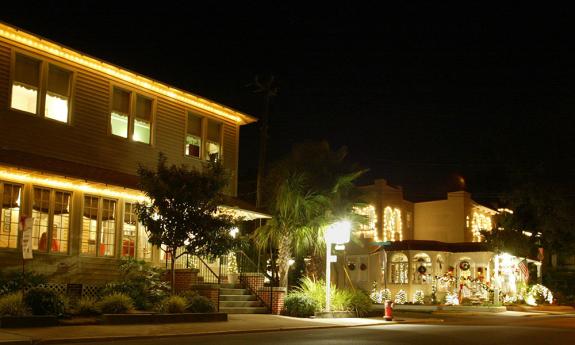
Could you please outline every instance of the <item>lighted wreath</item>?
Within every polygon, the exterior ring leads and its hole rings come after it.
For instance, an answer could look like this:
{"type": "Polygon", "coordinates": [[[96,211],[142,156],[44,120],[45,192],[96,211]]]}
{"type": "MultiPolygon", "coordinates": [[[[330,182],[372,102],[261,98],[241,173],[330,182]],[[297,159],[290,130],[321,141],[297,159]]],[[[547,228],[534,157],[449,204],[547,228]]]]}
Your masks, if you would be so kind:
{"type": "Polygon", "coordinates": [[[348,269],[352,271],[355,269],[355,264],[353,263],[348,263],[348,269]]]}
{"type": "Polygon", "coordinates": [[[362,263],[360,266],[360,270],[362,270],[362,271],[367,269],[367,268],[366,264],[362,263]]]}
{"type": "Polygon", "coordinates": [[[427,269],[426,268],[425,266],[419,266],[418,269],[417,269],[420,274],[425,274],[427,269]]]}
{"type": "Polygon", "coordinates": [[[470,269],[470,263],[467,261],[462,261],[459,266],[461,270],[466,271],[470,269]]]}

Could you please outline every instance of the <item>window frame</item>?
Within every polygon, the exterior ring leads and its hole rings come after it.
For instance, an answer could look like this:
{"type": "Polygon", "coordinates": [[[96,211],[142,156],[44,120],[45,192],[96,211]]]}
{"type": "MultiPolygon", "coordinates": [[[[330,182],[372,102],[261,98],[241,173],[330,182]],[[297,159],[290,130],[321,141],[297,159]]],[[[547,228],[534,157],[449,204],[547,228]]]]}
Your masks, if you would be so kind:
{"type": "Polygon", "coordinates": [[[48,58],[31,53],[17,48],[13,48],[11,53],[9,85],[8,90],[8,99],[7,108],[11,111],[21,113],[40,118],[56,123],[68,125],[72,125],[73,103],[77,72],[73,67],[48,58]],[[15,83],[24,84],[15,80],[16,68],[16,61],[17,55],[21,55],[29,59],[37,60],[40,64],[39,69],[39,83],[37,92],[36,109],[34,113],[12,107],[13,87],[15,83]],[[46,116],[46,97],[48,93],[48,81],[50,64],[54,66],[70,73],[68,95],[68,109],[66,122],[60,121],[46,116]]]}
{"type": "Polygon", "coordinates": [[[183,142],[184,148],[184,157],[185,157],[197,160],[203,160],[203,156],[205,151],[204,144],[205,146],[205,136],[207,121],[206,117],[194,111],[190,110],[186,110],[185,115],[184,138],[183,142]],[[199,151],[199,156],[194,156],[187,154],[188,145],[187,140],[188,136],[199,137],[195,134],[191,134],[188,132],[189,120],[189,116],[190,114],[200,119],[200,133],[199,138],[200,142],[199,151]]]}
{"type": "Polygon", "coordinates": [[[117,83],[110,83],[109,94],[108,129],[108,135],[119,140],[150,146],[154,146],[155,142],[155,134],[154,136],[157,107],[158,102],[157,97],[145,92],[117,83]],[[112,125],[111,118],[114,111],[114,90],[115,88],[119,89],[129,94],[129,103],[128,120],[127,137],[117,135],[112,133],[112,125]],[[149,143],[133,139],[134,133],[135,123],[138,118],[136,115],[137,100],[138,96],[145,98],[151,101],[149,125],[149,143]]]}
{"type": "MultiPolygon", "coordinates": [[[[24,190],[25,186],[24,184],[8,180],[0,180],[0,232],[3,232],[4,221],[3,214],[3,208],[2,204],[4,193],[4,188],[5,184],[14,185],[20,187],[20,203],[18,209],[18,222],[23,213],[22,210],[23,210],[24,190]]],[[[12,251],[17,250],[21,250],[21,232],[17,228],[16,233],[16,246],[14,247],[6,246],[8,247],[0,247],[1,251],[10,250],[12,251]]],[[[12,220],[9,224],[13,224],[12,220]]],[[[12,233],[11,229],[9,233],[12,233]]],[[[8,235],[11,237],[13,235],[8,235]]],[[[9,244],[10,239],[8,239],[9,244]]]]}
{"type": "MultiPolygon", "coordinates": [[[[40,250],[38,245],[38,249],[32,249],[36,253],[60,255],[69,255],[70,251],[70,243],[72,219],[72,213],[74,193],[73,191],[64,190],[55,188],[47,187],[40,185],[32,185],[31,188],[30,200],[31,214],[33,215],[34,211],[35,193],[36,188],[47,190],[49,191],[48,208],[48,219],[46,235],[49,240],[46,246],[46,250],[40,250]],[[54,219],[56,204],[56,194],[57,192],[70,194],[69,195],[68,226],[66,242],[66,251],[52,251],[52,245],[51,240],[53,239],[54,223],[54,219]]],[[[33,235],[36,225],[37,224],[33,224],[33,235]]],[[[38,242],[41,240],[38,237],[38,242]]]]}
{"type": "Polygon", "coordinates": [[[80,236],[79,255],[84,257],[105,258],[116,259],[118,256],[118,234],[121,228],[118,226],[119,220],[118,215],[121,213],[119,209],[120,201],[119,199],[111,198],[99,195],[89,194],[83,194],[82,199],[82,207],[81,209],[82,219],[80,231],[80,236]],[[82,252],[82,247],[84,243],[84,221],[85,203],[86,197],[95,198],[98,200],[97,206],[96,235],[95,245],[96,249],[94,254],[89,253],[89,249],[86,253],[82,252]],[[103,222],[104,200],[113,201],[116,203],[114,218],[114,239],[112,242],[114,246],[113,255],[100,255],[100,246],[103,242],[100,240],[103,230],[103,222]]]}
{"type": "Polygon", "coordinates": [[[148,242],[149,253],[148,257],[144,256],[142,251],[142,255],[139,255],[140,251],[140,245],[142,241],[141,234],[146,231],[146,227],[139,221],[137,212],[135,211],[136,207],[137,201],[131,200],[123,200],[123,205],[121,221],[122,227],[121,232],[120,230],[121,236],[120,241],[121,245],[120,256],[122,258],[131,258],[139,260],[150,261],[152,260],[152,245],[149,241],[149,237],[146,232],[146,243],[148,242]],[[135,223],[134,227],[135,231],[135,235],[133,235],[134,243],[134,256],[129,256],[129,251],[130,247],[128,247],[128,255],[124,255],[124,239],[133,236],[126,236],[125,234],[126,204],[131,204],[132,209],[132,213],[135,218],[135,223]]]}

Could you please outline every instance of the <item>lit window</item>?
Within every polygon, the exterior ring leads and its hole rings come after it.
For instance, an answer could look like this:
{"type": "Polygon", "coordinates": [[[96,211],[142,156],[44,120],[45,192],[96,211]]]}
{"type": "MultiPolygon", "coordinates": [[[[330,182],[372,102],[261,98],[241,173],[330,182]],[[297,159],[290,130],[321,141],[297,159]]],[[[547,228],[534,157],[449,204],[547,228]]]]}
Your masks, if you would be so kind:
{"type": "Polygon", "coordinates": [[[477,212],[474,212],[472,217],[471,228],[473,238],[473,242],[481,242],[483,238],[480,231],[491,231],[493,227],[492,226],[491,217],[477,212]]]}
{"type": "Polygon", "coordinates": [[[142,142],[148,144],[150,143],[150,124],[152,113],[152,100],[137,94],[136,99],[136,110],[134,123],[133,138],[134,141],[142,142]]]}
{"type": "Polygon", "coordinates": [[[220,135],[221,128],[221,124],[213,121],[208,121],[207,141],[206,150],[206,155],[205,159],[212,161],[212,160],[216,161],[221,159],[221,147],[220,143],[221,139],[220,140],[221,134],[220,135]]]}
{"type": "Polygon", "coordinates": [[[129,137],[134,141],[150,144],[151,132],[152,106],[152,100],[140,95],[114,87],[113,90],[113,95],[111,115],[110,119],[111,123],[111,134],[125,138],[129,137]],[[131,105],[134,101],[134,106],[131,105]]]}
{"type": "Polygon", "coordinates": [[[2,201],[0,209],[0,248],[17,248],[18,244],[18,226],[20,213],[19,213],[21,202],[21,186],[5,183],[0,183],[0,200],[2,201]]]}
{"type": "Polygon", "coordinates": [[[113,88],[113,96],[111,118],[111,134],[126,138],[128,137],[128,123],[130,108],[130,93],[118,88],[113,88]]]}
{"type": "Polygon", "coordinates": [[[393,209],[389,206],[384,209],[384,213],[383,230],[384,241],[403,241],[403,226],[401,216],[401,211],[397,208],[393,209]]]}
{"type": "Polygon", "coordinates": [[[45,104],[45,117],[53,119],[62,122],[68,122],[69,106],[69,98],[70,86],[71,72],[50,64],[49,66],[47,88],[45,104]]]}
{"type": "Polygon", "coordinates": [[[84,201],[83,222],[82,229],[81,252],[82,254],[94,256],[115,256],[116,220],[115,221],[116,209],[116,201],[107,199],[100,198],[93,196],[85,196],[84,201]]]}
{"type": "Polygon", "coordinates": [[[33,226],[32,239],[33,249],[43,252],[60,253],[67,253],[68,249],[69,219],[69,210],[71,193],[67,192],[56,191],[44,188],[34,187],[33,192],[33,201],[32,216],[34,220],[33,226]]]}
{"type": "Polygon", "coordinates": [[[11,107],[15,109],[35,114],[37,113],[38,95],[40,84],[40,72],[41,62],[38,60],[30,58],[20,54],[16,54],[14,77],[12,88],[11,107]]]}
{"type": "Polygon", "coordinates": [[[391,283],[398,284],[408,284],[408,264],[407,255],[400,253],[393,255],[390,265],[390,279],[391,283]]]}
{"type": "Polygon", "coordinates": [[[126,202],[125,204],[122,236],[122,257],[128,257],[137,258],[145,260],[151,260],[151,245],[148,240],[149,240],[146,229],[142,224],[138,222],[136,208],[136,204],[134,203],[126,202]]]}
{"type": "Polygon", "coordinates": [[[413,283],[418,284],[430,284],[432,281],[432,264],[431,259],[428,254],[423,253],[419,253],[414,256],[413,261],[412,269],[413,275],[413,283]]]}
{"type": "Polygon", "coordinates": [[[186,140],[185,147],[185,155],[193,157],[200,158],[201,156],[201,141],[202,131],[202,118],[196,116],[191,113],[188,113],[187,124],[186,140]]]}

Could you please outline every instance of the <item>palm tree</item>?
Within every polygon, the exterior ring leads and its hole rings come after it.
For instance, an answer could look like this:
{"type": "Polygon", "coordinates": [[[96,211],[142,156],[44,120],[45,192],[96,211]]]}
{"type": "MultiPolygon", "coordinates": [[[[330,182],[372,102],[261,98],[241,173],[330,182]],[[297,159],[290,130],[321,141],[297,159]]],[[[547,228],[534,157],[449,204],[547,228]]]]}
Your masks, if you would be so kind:
{"type": "Polygon", "coordinates": [[[276,163],[270,172],[267,181],[269,199],[267,206],[273,218],[255,232],[253,237],[258,247],[262,248],[272,243],[278,250],[277,266],[280,279],[280,286],[287,286],[287,277],[289,266],[289,260],[293,255],[314,254],[321,255],[324,244],[323,233],[326,226],[339,219],[352,216],[352,208],[356,195],[353,181],[365,171],[353,169],[345,163],[346,152],[344,148],[333,153],[326,142],[316,144],[307,144],[296,146],[289,157],[276,163]]]}

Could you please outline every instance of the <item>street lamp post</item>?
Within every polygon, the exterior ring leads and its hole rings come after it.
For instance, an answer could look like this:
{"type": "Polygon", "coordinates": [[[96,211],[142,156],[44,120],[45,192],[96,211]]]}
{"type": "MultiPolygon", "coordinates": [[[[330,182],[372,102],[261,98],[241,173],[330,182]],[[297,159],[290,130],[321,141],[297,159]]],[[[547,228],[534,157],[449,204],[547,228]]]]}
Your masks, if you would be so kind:
{"type": "Polygon", "coordinates": [[[351,229],[351,224],[348,220],[344,220],[335,223],[329,226],[326,230],[324,237],[326,244],[326,312],[330,312],[331,282],[331,263],[337,261],[337,256],[331,254],[331,248],[332,244],[337,244],[341,245],[349,242],[350,235],[351,229]]]}

